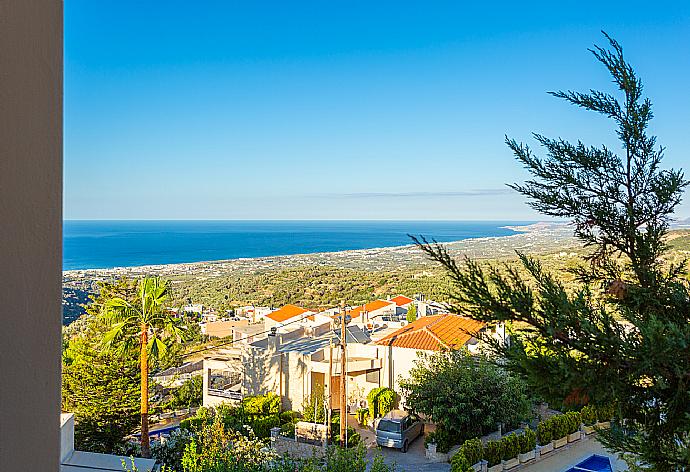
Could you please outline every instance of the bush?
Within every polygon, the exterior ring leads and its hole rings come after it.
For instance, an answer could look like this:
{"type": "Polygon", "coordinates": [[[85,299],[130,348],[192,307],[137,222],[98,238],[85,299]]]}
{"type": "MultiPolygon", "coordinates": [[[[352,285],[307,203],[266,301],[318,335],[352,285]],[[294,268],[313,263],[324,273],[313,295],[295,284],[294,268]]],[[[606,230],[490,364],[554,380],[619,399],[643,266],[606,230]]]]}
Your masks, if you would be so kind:
{"type": "Polygon", "coordinates": [[[280,414],[280,423],[283,424],[287,424],[292,423],[293,425],[296,421],[297,423],[298,414],[297,412],[292,410],[288,410],[281,413],[280,414]]]}
{"type": "Polygon", "coordinates": [[[552,429],[553,439],[557,440],[567,436],[569,428],[568,421],[565,415],[558,415],[553,417],[548,421],[552,421],[552,429]]]}
{"type": "Polygon", "coordinates": [[[437,451],[441,453],[447,453],[454,444],[455,446],[455,437],[450,434],[446,429],[442,427],[437,425],[436,431],[432,431],[426,434],[424,444],[426,448],[428,444],[435,443],[437,446],[437,451]]]}
{"type": "Polygon", "coordinates": [[[294,438],[295,430],[295,423],[285,423],[281,425],[280,430],[280,434],[283,436],[290,438],[294,438]]]}
{"type": "Polygon", "coordinates": [[[241,409],[248,415],[270,415],[279,414],[280,408],[280,397],[274,393],[270,392],[264,395],[257,395],[244,397],[241,403],[241,409]]]}
{"type": "Polygon", "coordinates": [[[360,425],[366,425],[369,417],[369,409],[365,408],[359,408],[356,412],[357,419],[360,425]]]}
{"type": "Polygon", "coordinates": [[[279,415],[275,414],[270,416],[257,418],[251,422],[251,427],[258,438],[265,439],[270,437],[270,430],[275,427],[280,427],[280,419],[279,415]]]}
{"type": "MultiPolygon", "coordinates": [[[[340,418],[337,414],[331,418],[331,443],[336,445],[340,445],[340,418]]],[[[362,443],[360,434],[356,432],[355,429],[348,425],[347,428],[347,442],[346,447],[349,448],[356,447],[361,443],[362,443]]]]}
{"type": "Polygon", "coordinates": [[[316,390],[313,394],[306,397],[302,406],[302,416],[305,422],[319,423],[323,424],[326,420],[326,410],[327,406],[325,396],[323,390],[316,390]]]}
{"type": "Polygon", "coordinates": [[[394,390],[386,387],[379,387],[371,390],[367,396],[367,400],[369,408],[370,418],[378,418],[383,416],[394,409],[397,402],[398,397],[394,390]]]}
{"type": "Polygon", "coordinates": [[[451,461],[451,472],[471,472],[474,470],[470,461],[466,458],[462,452],[458,452],[458,453],[454,455],[451,461]]]}
{"type": "Polygon", "coordinates": [[[482,355],[472,355],[465,349],[420,354],[409,374],[408,378],[401,379],[399,383],[401,391],[405,394],[406,408],[419,414],[423,414],[437,425],[441,425],[461,440],[479,437],[496,428],[496,424],[513,425],[531,417],[533,409],[527,385],[522,379],[509,373],[489,358],[482,355]]]}
{"type": "Polygon", "coordinates": [[[465,441],[461,446],[459,452],[456,456],[462,454],[468,461],[470,465],[474,465],[482,460],[484,449],[483,445],[480,439],[476,438],[465,441]]]}
{"type": "Polygon", "coordinates": [[[582,421],[585,425],[589,426],[593,426],[596,421],[597,417],[596,410],[593,406],[589,405],[583,407],[580,413],[581,413],[582,417],[582,421]]]}
{"type": "Polygon", "coordinates": [[[503,455],[503,442],[499,440],[500,441],[492,441],[487,442],[484,449],[484,459],[488,461],[488,467],[494,466],[500,463],[503,455]]]}
{"type": "Polygon", "coordinates": [[[582,421],[582,417],[580,413],[574,411],[570,411],[565,414],[567,425],[567,430],[568,434],[572,434],[577,432],[580,428],[582,421]]]}
{"type": "Polygon", "coordinates": [[[599,422],[605,422],[609,421],[613,418],[615,409],[613,404],[609,404],[596,407],[596,415],[599,422]]]}
{"type": "Polygon", "coordinates": [[[527,453],[535,449],[536,445],[536,433],[527,427],[522,435],[519,436],[519,453],[523,454],[527,453]]]}
{"type": "Polygon", "coordinates": [[[553,438],[553,423],[548,419],[538,423],[537,428],[537,436],[539,444],[543,446],[551,442],[553,438]]]}
{"type": "Polygon", "coordinates": [[[502,445],[502,458],[505,460],[509,460],[518,457],[519,448],[518,437],[515,433],[511,433],[501,439],[502,445]]]}

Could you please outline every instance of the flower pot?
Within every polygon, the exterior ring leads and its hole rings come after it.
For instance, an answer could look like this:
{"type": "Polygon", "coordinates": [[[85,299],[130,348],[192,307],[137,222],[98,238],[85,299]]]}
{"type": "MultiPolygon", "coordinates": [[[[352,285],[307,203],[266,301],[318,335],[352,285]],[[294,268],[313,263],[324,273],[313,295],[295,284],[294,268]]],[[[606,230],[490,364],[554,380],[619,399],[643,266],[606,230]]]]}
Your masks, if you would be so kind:
{"type": "Polygon", "coordinates": [[[472,465],[472,467],[473,471],[478,472],[482,472],[483,468],[482,470],[483,462],[481,461],[477,463],[472,465]]]}
{"type": "Polygon", "coordinates": [[[596,426],[597,429],[608,429],[610,426],[610,421],[605,421],[607,422],[597,422],[595,426],[596,426]]]}
{"type": "Polygon", "coordinates": [[[504,464],[500,463],[496,465],[491,467],[488,467],[487,472],[499,472],[503,470],[503,465],[504,464]]]}
{"type": "Polygon", "coordinates": [[[576,431],[575,433],[568,434],[567,438],[567,442],[570,443],[574,442],[581,439],[581,433],[580,431],[576,431]]]}
{"type": "Polygon", "coordinates": [[[532,450],[525,453],[519,453],[518,458],[520,463],[524,463],[529,461],[535,459],[536,455],[536,450],[532,450]]]}
{"type": "Polygon", "coordinates": [[[539,455],[542,456],[549,453],[553,451],[553,441],[550,441],[550,442],[544,445],[538,446],[537,447],[539,451],[539,455]]]}
{"type": "Polygon", "coordinates": [[[582,427],[582,431],[587,435],[592,434],[595,430],[595,429],[594,425],[583,425],[582,427]]]}
{"type": "Polygon", "coordinates": [[[562,447],[566,445],[568,441],[568,439],[567,435],[563,437],[558,439],[553,440],[553,445],[554,449],[557,449],[562,447]]]}
{"type": "Polygon", "coordinates": [[[511,459],[503,461],[503,470],[509,470],[519,465],[520,463],[519,459],[516,457],[511,459]]]}

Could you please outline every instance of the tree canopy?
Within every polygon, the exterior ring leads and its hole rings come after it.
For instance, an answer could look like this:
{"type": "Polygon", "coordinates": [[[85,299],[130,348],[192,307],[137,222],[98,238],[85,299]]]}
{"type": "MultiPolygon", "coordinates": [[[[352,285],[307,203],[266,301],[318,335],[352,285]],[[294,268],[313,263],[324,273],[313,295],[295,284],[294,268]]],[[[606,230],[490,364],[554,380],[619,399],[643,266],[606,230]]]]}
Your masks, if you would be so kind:
{"type": "Polygon", "coordinates": [[[686,278],[686,261],[674,264],[663,262],[670,219],[687,184],[682,171],[662,168],[664,150],[647,131],[653,115],[650,100],[644,96],[642,82],[626,61],[620,44],[606,35],[610,48],[595,47],[591,52],[608,71],[621,98],[603,91],[551,93],[574,105],[603,115],[612,121],[622,150],[533,135],[546,154],[539,158],[530,147],[506,137],[507,145],[532,175],[532,180],[510,186],[528,198],[531,206],[547,216],[565,218],[573,223],[575,234],[590,251],[574,271],[579,285],[573,294],[566,291],[556,275],[544,269],[539,262],[524,254],[518,256],[529,277],[524,277],[513,267],[485,267],[473,260],[454,261],[442,246],[422,239],[417,241],[427,254],[444,266],[454,283],[452,299],[455,310],[482,321],[518,321],[509,345],[494,343],[495,352],[506,358],[510,369],[527,374],[533,390],[562,403],[616,403],[618,418],[626,418],[598,436],[611,450],[627,455],[632,466],[661,471],[681,470],[690,464],[689,440],[690,422],[690,292],[686,278]]]}
{"type": "Polygon", "coordinates": [[[138,411],[139,405],[139,368],[136,352],[113,353],[102,351],[100,344],[101,340],[106,331],[106,327],[100,318],[90,319],[85,330],[79,335],[72,338],[63,353],[62,392],[62,410],[75,413],[75,444],[78,450],[106,453],[116,452],[124,443],[124,438],[134,431],[139,421],[138,411]]]}
{"type": "Polygon", "coordinates": [[[424,414],[452,436],[454,440],[461,440],[480,436],[497,429],[499,424],[516,426],[519,422],[529,418],[531,414],[532,406],[527,394],[527,386],[521,379],[507,372],[484,356],[473,356],[465,350],[451,350],[432,353],[421,353],[408,377],[399,383],[405,399],[405,407],[415,412],[424,414]]]}

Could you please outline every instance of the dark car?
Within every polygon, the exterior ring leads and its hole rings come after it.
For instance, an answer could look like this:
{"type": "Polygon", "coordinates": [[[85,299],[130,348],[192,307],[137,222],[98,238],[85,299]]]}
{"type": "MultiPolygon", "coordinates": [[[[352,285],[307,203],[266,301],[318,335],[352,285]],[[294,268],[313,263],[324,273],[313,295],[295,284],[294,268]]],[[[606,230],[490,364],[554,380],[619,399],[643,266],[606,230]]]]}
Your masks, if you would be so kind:
{"type": "Polygon", "coordinates": [[[376,439],[377,445],[384,447],[391,447],[400,449],[402,453],[407,452],[409,446],[416,438],[424,433],[424,424],[416,415],[400,410],[393,410],[384,416],[378,423],[376,429],[376,439]]]}

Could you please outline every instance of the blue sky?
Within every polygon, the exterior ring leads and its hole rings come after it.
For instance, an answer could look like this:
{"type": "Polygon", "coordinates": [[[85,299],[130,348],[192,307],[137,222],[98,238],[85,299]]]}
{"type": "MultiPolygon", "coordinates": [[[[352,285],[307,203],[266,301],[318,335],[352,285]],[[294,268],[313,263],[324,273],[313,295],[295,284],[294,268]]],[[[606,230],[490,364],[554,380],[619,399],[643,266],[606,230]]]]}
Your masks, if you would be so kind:
{"type": "MultiPolygon", "coordinates": [[[[221,2],[65,0],[65,218],[78,219],[538,219],[520,196],[506,190],[505,183],[522,181],[527,177],[503,143],[505,134],[531,143],[530,132],[617,146],[611,125],[603,118],[575,108],[546,94],[551,89],[611,89],[610,78],[586,50],[594,43],[604,44],[601,28],[617,38],[644,81],[656,114],[652,129],[666,149],[666,166],[690,168],[690,92],[690,2],[459,2],[221,2]]],[[[678,216],[690,217],[690,203],[684,202],[678,216]]]]}

